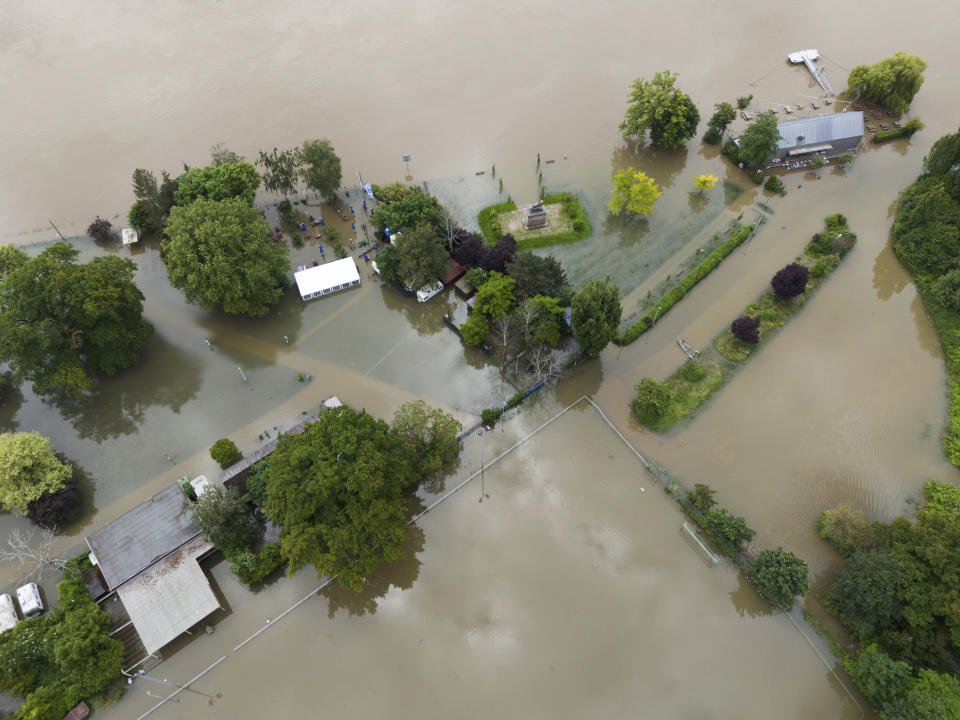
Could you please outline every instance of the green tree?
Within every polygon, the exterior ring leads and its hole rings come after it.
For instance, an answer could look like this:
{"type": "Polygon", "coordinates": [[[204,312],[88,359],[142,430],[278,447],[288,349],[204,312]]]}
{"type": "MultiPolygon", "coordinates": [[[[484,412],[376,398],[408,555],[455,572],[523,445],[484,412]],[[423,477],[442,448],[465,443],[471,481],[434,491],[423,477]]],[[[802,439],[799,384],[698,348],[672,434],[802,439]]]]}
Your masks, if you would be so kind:
{"type": "Polygon", "coordinates": [[[131,206],[128,212],[127,219],[128,224],[133,228],[142,232],[149,232],[157,230],[161,227],[155,220],[150,208],[144,203],[140,201],[135,201],[131,206]]]}
{"type": "Polygon", "coordinates": [[[736,120],[736,110],[731,103],[722,102],[714,105],[715,111],[708,122],[708,127],[716,129],[721,135],[735,118],[736,120]]]}
{"type": "Polygon", "coordinates": [[[261,182],[261,178],[254,165],[248,162],[240,162],[192,168],[179,176],[177,189],[173,196],[176,206],[185,206],[200,198],[218,201],[233,198],[241,198],[248,204],[252,204],[261,182]]]}
{"type": "Polygon", "coordinates": [[[776,117],[772,112],[768,111],[758,114],[755,120],[749,124],[739,139],[739,157],[741,161],[752,167],[756,167],[765,164],[776,151],[778,147],[778,142],[781,138],[776,117]]]}
{"type": "Polygon", "coordinates": [[[225,494],[219,487],[214,486],[203,491],[191,507],[195,516],[202,526],[205,539],[219,548],[229,557],[241,551],[249,549],[257,538],[260,528],[254,509],[237,488],[229,488],[225,494]]]}
{"type": "Polygon", "coordinates": [[[280,539],[282,555],[290,560],[289,573],[293,574],[307,564],[314,564],[319,577],[336,575],[340,584],[355,590],[361,589],[365,578],[382,562],[399,559],[408,530],[405,495],[418,484],[417,466],[412,450],[401,435],[382,421],[348,407],[322,410],[318,420],[306,426],[300,435],[282,435],[270,460],[266,475],[267,497],[263,510],[269,518],[282,527],[280,539]]]}
{"type": "Polygon", "coordinates": [[[173,204],[173,197],[179,181],[170,177],[166,171],[162,171],[162,182],[158,184],[155,174],[147,169],[139,168],[134,171],[132,181],[133,190],[136,201],[131,208],[128,214],[128,222],[138,230],[151,231],[160,230],[173,204]]]}
{"type": "Polygon", "coordinates": [[[702,513],[706,513],[710,511],[712,507],[716,505],[715,497],[716,493],[708,484],[696,483],[688,494],[687,499],[695,509],[702,513]]]}
{"type": "Polygon", "coordinates": [[[91,598],[79,582],[64,581],[57,585],[61,606],[53,646],[53,659],[58,667],[59,682],[76,688],[80,698],[95,696],[120,676],[124,654],[123,644],[110,636],[109,617],[91,598]]]}
{"type": "Polygon", "coordinates": [[[928,669],[921,669],[916,679],[907,682],[907,689],[903,697],[898,698],[884,706],[878,716],[879,720],[954,720],[960,717],[960,686],[953,676],[936,672],[928,669]]]}
{"type": "Polygon", "coordinates": [[[960,521],[960,488],[950,483],[931,480],[923,488],[924,509],[948,520],[960,521]]]}
{"type": "Polygon", "coordinates": [[[818,526],[821,538],[827,540],[842,554],[846,556],[858,550],[867,548],[872,540],[872,534],[869,522],[862,511],[845,504],[841,504],[834,508],[823,512],[818,521],[818,526]]]}
{"type": "Polygon", "coordinates": [[[632,84],[625,117],[619,128],[625,138],[634,137],[641,141],[649,129],[652,144],[666,148],[678,148],[695,134],[700,118],[699,112],[690,97],[675,87],[677,75],[665,71],[656,73],[650,82],[638,77],[632,84]]]}
{"type": "Polygon", "coordinates": [[[489,327],[487,319],[481,314],[474,312],[468,318],[460,327],[460,331],[465,343],[471,346],[479,346],[486,340],[489,327]]]}
{"type": "Polygon", "coordinates": [[[442,223],[441,212],[439,202],[432,196],[418,190],[414,190],[401,196],[398,200],[381,205],[374,209],[371,223],[379,231],[389,227],[391,234],[398,232],[405,232],[428,223],[438,229],[442,223]]]}
{"type": "Polygon", "coordinates": [[[326,139],[305,140],[300,150],[301,167],[300,174],[306,186],[313,189],[321,195],[328,198],[333,198],[341,183],[342,172],[340,159],[336,154],[330,141],[326,139]]]}
{"type": "Polygon", "coordinates": [[[386,244],[377,255],[375,261],[381,277],[388,282],[400,282],[400,262],[397,247],[390,244],[386,244]]]}
{"type": "Polygon", "coordinates": [[[212,459],[224,467],[231,464],[236,460],[240,453],[238,448],[234,442],[227,438],[220,438],[211,447],[209,452],[212,459]]]}
{"type": "Polygon", "coordinates": [[[429,407],[423,400],[417,400],[402,404],[395,413],[391,425],[393,429],[401,435],[413,450],[421,475],[428,479],[438,476],[445,467],[458,457],[460,450],[458,435],[463,428],[461,423],[455,418],[439,409],[429,407]]]}
{"type": "Polygon", "coordinates": [[[566,275],[559,261],[551,255],[541,256],[528,251],[516,253],[506,265],[505,271],[507,275],[515,280],[516,284],[515,290],[518,299],[522,300],[537,295],[555,297],[567,283],[566,275]]]}
{"type": "Polygon", "coordinates": [[[635,405],[642,415],[650,416],[656,418],[663,418],[669,410],[672,403],[672,396],[665,384],[661,383],[650,377],[644,377],[636,387],[636,394],[635,405]]]}
{"type": "Polygon", "coordinates": [[[441,240],[433,226],[425,224],[405,232],[396,242],[399,275],[403,282],[416,291],[427,284],[432,284],[445,275],[448,256],[441,240]]]}
{"type": "Polygon", "coordinates": [[[815,155],[809,162],[811,169],[813,169],[817,176],[820,177],[820,170],[827,164],[823,157],[819,155],[815,155]]]}
{"type": "Polygon", "coordinates": [[[278,301],[282,293],[280,283],[290,267],[286,249],[267,240],[269,227],[254,208],[241,198],[216,201],[201,198],[185,207],[174,207],[166,226],[167,237],[161,246],[171,284],[184,292],[187,301],[204,309],[219,305],[228,313],[261,317],[267,314],[270,305],[278,301]]]}
{"type": "Polygon", "coordinates": [[[854,160],[856,156],[853,152],[847,151],[838,156],[839,162],[846,166],[850,165],[854,160]]]}
{"type": "Polygon", "coordinates": [[[791,552],[778,548],[774,550],[763,550],[758,556],[754,564],[757,585],[760,592],[776,609],[789,610],[793,607],[795,597],[807,593],[809,570],[806,562],[791,552]]]}
{"type": "Polygon", "coordinates": [[[298,174],[301,163],[299,149],[279,151],[275,147],[270,154],[260,151],[256,164],[264,170],[262,176],[264,188],[269,192],[279,193],[285,198],[296,191],[298,174]]]}
{"type": "Polygon", "coordinates": [[[960,160],[960,129],[957,133],[947,134],[935,141],[923,162],[923,171],[924,175],[936,176],[943,175],[950,171],[960,160]]]}
{"type": "Polygon", "coordinates": [[[0,434],[0,506],[5,510],[12,509],[24,516],[27,512],[29,503],[48,493],[56,492],[65,486],[72,478],[72,471],[69,466],[59,461],[50,447],[50,441],[36,432],[21,432],[13,434],[7,433],[0,434]]]}
{"type": "Polygon", "coordinates": [[[910,674],[910,665],[902,661],[893,660],[874,643],[863,649],[857,656],[855,661],[848,661],[843,664],[860,690],[878,707],[882,707],[902,694],[910,674]]]}
{"type": "Polygon", "coordinates": [[[744,518],[730,514],[726,508],[718,508],[707,512],[705,516],[707,529],[713,536],[739,550],[743,543],[748,542],[756,535],[755,531],[747,526],[744,518]]]}
{"type": "Polygon", "coordinates": [[[845,565],[835,576],[828,593],[828,607],[838,615],[843,623],[859,636],[867,637],[882,629],[892,626],[899,617],[901,612],[898,597],[898,588],[903,573],[899,561],[884,550],[858,550],[849,557],[845,565]]]}
{"type": "Polygon", "coordinates": [[[571,321],[574,337],[587,356],[597,357],[615,335],[621,319],[622,313],[618,288],[607,279],[601,280],[588,280],[573,300],[571,310],[571,321]]]}
{"type": "Polygon", "coordinates": [[[480,315],[489,320],[494,320],[510,312],[516,304],[515,281],[511,278],[496,271],[491,271],[488,281],[477,290],[473,311],[473,315],[480,315]]]}
{"type": "Polygon", "coordinates": [[[624,209],[636,215],[651,214],[653,205],[662,194],[654,180],[642,172],[636,171],[631,167],[614,172],[611,179],[613,183],[612,198],[607,205],[613,215],[619,215],[624,209]]]}
{"type": "Polygon", "coordinates": [[[32,259],[22,252],[8,249],[4,263],[10,270],[0,273],[0,362],[7,362],[17,379],[31,380],[35,393],[42,394],[56,390],[76,395],[92,387],[92,374],[100,372],[110,375],[139,362],[141,345],[152,332],[152,326],[142,319],[143,295],[132,281],[136,267],[131,260],[113,255],[95,258],[84,265],[76,264],[78,253],[69,243],[57,242],[32,259]]]}
{"type": "Polygon", "coordinates": [[[225,164],[238,164],[245,160],[240,154],[228,149],[222,142],[210,147],[211,163],[214,166],[225,164]]]}
{"type": "Polygon", "coordinates": [[[554,298],[542,295],[538,295],[521,301],[515,310],[516,319],[515,326],[519,331],[521,344],[524,350],[543,345],[555,346],[559,341],[561,332],[559,318],[563,310],[558,301],[554,298]]]}
{"type": "Polygon", "coordinates": [[[927,67],[927,63],[919,57],[910,55],[905,52],[900,52],[873,65],[858,65],[851,70],[848,80],[847,94],[857,97],[861,97],[883,103],[888,108],[896,112],[906,112],[909,108],[913,98],[924,81],[923,73],[927,67]]]}

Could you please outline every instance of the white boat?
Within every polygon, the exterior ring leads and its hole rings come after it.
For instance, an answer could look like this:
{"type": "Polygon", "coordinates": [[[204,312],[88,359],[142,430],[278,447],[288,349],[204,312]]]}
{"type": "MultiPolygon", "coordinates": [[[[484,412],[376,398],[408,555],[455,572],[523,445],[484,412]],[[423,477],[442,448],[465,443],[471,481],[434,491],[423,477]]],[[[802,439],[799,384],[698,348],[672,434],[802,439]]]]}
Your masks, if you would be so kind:
{"type": "Polygon", "coordinates": [[[0,597],[0,634],[15,627],[19,619],[12,599],[9,594],[2,594],[0,597]]]}

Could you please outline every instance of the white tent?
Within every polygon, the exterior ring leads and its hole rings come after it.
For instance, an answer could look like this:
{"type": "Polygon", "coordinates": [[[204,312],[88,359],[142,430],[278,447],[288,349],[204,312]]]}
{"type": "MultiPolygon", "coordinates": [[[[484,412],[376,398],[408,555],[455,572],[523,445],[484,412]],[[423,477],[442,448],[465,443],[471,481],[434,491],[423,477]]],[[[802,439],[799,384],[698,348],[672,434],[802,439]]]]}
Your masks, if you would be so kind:
{"type": "Polygon", "coordinates": [[[121,231],[122,241],[122,245],[128,245],[133,244],[138,242],[139,238],[138,233],[135,229],[127,228],[123,228],[121,231]]]}
{"type": "Polygon", "coordinates": [[[294,276],[299,291],[303,300],[307,300],[325,295],[356,285],[360,285],[360,278],[354,257],[347,257],[336,261],[298,271],[294,276]]]}

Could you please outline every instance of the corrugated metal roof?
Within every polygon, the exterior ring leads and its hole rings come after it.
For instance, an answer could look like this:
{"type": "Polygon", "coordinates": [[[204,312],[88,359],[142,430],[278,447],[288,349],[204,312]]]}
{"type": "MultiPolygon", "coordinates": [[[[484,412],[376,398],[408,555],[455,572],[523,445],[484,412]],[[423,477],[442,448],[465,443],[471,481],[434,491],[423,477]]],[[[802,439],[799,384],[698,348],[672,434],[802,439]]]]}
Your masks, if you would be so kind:
{"type": "Polygon", "coordinates": [[[189,507],[189,502],[178,484],[174,484],[87,537],[87,544],[96,556],[102,575],[111,590],[200,533],[202,529],[189,507]]]}
{"type": "Polygon", "coordinates": [[[777,125],[782,139],[778,141],[779,150],[783,150],[813,144],[822,144],[846,138],[861,137],[864,130],[863,111],[852,111],[808,118],[784,121],[777,125]]]}
{"type": "Polygon", "coordinates": [[[202,569],[195,559],[211,549],[212,545],[198,537],[179,550],[171,554],[132,581],[122,586],[117,592],[147,652],[154,653],[217,609],[219,604],[202,569]]]}

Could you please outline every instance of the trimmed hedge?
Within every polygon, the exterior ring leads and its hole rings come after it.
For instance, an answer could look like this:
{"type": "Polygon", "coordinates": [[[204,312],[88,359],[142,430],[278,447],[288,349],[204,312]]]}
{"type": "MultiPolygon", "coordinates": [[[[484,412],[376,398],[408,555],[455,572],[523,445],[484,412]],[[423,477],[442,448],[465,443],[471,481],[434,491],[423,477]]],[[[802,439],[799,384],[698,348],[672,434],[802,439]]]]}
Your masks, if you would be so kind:
{"type": "Polygon", "coordinates": [[[511,212],[517,210],[517,206],[515,202],[511,201],[497,204],[486,207],[481,210],[478,215],[478,223],[484,238],[490,243],[496,243],[502,238],[503,232],[502,228],[497,220],[498,215],[505,212],[511,212]]]}
{"type": "MultiPolygon", "coordinates": [[[[739,228],[721,245],[712,252],[695,268],[684,277],[679,284],[664,295],[653,307],[660,307],[659,317],[663,316],[674,305],[678,302],[698,283],[704,278],[725,258],[744,242],[750,235],[755,225],[747,225],[739,228]]],[[[614,337],[614,343],[621,346],[627,345],[634,341],[652,326],[644,317],[628,328],[625,332],[614,337]]]]}

